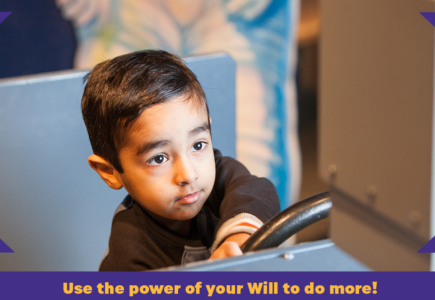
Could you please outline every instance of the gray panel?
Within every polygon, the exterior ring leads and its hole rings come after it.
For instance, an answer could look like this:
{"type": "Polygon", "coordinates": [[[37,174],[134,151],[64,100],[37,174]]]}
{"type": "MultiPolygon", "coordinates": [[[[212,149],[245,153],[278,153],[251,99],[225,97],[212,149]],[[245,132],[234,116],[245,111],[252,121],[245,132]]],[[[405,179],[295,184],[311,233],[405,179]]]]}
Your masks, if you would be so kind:
{"type": "Polygon", "coordinates": [[[418,251],[425,243],[411,230],[399,227],[392,221],[364,206],[354,199],[336,190],[332,190],[331,196],[334,201],[333,207],[330,214],[331,222],[331,239],[345,251],[366,264],[368,266],[378,271],[429,271],[430,259],[429,253],[418,253],[418,251]]]}
{"type": "MultiPolygon", "coordinates": [[[[397,227],[397,232],[410,231],[421,241],[429,241],[430,216],[433,94],[434,38],[434,28],[419,13],[423,11],[434,11],[434,2],[419,0],[323,0],[321,4],[322,21],[320,86],[321,90],[320,115],[320,173],[332,186],[346,194],[370,211],[387,219],[397,227]]],[[[381,252],[387,257],[392,251],[387,245],[381,252]]],[[[344,236],[336,244],[349,243],[351,239],[344,236]]],[[[335,228],[350,227],[343,219],[341,224],[336,224],[335,228]]],[[[363,252],[372,245],[365,244],[359,251],[363,252]]],[[[369,234],[370,230],[359,229],[369,234]]],[[[371,226],[363,222],[360,226],[371,226]]],[[[334,227],[331,234],[334,241],[334,227]]]]}
{"type": "Polygon", "coordinates": [[[268,250],[259,251],[238,257],[230,258],[223,260],[211,261],[194,263],[181,267],[174,267],[160,270],[179,271],[368,271],[369,269],[365,266],[344,252],[327,239],[322,241],[312,242],[290,247],[268,250]]]}
{"type": "Polygon", "coordinates": [[[219,149],[226,156],[236,157],[236,151],[235,144],[236,140],[235,123],[235,63],[228,55],[222,54],[201,56],[185,58],[187,65],[197,76],[206,95],[212,120],[212,132],[213,146],[219,149]]]}
{"type": "MultiPolygon", "coordinates": [[[[80,105],[83,88],[82,79],[86,72],[69,71],[0,81],[0,238],[16,252],[14,253],[0,253],[0,271],[55,271],[96,270],[107,245],[112,216],[116,208],[126,194],[125,190],[117,191],[111,190],[87,164],[87,158],[92,152],[81,115],[80,105]]],[[[186,59],[188,66],[192,68],[203,85],[208,99],[213,120],[212,129],[214,146],[220,148],[227,155],[235,156],[235,102],[234,79],[235,68],[233,60],[226,55],[215,55],[207,57],[186,59]]]]}

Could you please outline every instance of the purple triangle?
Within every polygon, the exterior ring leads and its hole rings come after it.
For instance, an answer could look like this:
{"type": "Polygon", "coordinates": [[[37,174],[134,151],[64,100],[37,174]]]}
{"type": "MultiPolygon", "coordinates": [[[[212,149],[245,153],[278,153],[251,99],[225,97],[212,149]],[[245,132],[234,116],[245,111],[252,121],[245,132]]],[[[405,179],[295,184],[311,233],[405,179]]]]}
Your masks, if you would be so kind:
{"type": "Polygon", "coordinates": [[[0,12],[0,25],[9,15],[13,12],[0,12]]]}
{"type": "Polygon", "coordinates": [[[418,253],[435,253],[435,235],[432,239],[419,250],[418,253]]]}
{"type": "Polygon", "coordinates": [[[424,17],[434,26],[435,26],[435,12],[421,12],[421,13],[423,16],[424,17]]]}
{"type": "Polygon", "coordinates": [[[14,253],[14,251],[0,239],[0,253],[14,253]]]}

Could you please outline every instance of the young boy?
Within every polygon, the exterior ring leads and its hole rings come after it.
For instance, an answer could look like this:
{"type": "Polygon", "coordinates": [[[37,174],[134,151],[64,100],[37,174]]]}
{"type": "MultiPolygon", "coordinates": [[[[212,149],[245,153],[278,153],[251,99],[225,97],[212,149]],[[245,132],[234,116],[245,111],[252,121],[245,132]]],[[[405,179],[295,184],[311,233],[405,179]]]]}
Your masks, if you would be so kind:
{"type": "Polygon", "coordinates": [[[219,258],[241,255],[240,247],[247,238],[266,221],[279,212],[279,200],[274,186],[266,179],[252,176],[245,167],[232,158],[222,156],[218,150],[213,150],[211,137],[209,113],[205,95],[195,75],[187,68],[179,57],[163,51],[148,50],[127,54],[99,64],[89,73],[82,101],[82,112],[94,154],[88,158],[89,164],[112,189],[126,188],[128,195],[115,212],[108,248],[100,266],[101,271],[144,270],[160,268],[211,258],[219,258]]]}

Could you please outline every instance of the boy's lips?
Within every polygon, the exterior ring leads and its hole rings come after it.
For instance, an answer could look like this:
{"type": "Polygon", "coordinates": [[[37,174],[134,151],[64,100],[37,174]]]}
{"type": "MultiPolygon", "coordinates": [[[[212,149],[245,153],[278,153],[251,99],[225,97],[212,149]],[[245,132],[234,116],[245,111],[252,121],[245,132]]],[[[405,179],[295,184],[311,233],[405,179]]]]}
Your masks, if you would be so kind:
{"type": "Polygon", "coordinates": [[[198,191],[193,193],[192,193],[182,197],[176,200],[176,202],[183,204],[190,204],[194,203],[198,201],[200,197],[200,191],[198,191]]]}

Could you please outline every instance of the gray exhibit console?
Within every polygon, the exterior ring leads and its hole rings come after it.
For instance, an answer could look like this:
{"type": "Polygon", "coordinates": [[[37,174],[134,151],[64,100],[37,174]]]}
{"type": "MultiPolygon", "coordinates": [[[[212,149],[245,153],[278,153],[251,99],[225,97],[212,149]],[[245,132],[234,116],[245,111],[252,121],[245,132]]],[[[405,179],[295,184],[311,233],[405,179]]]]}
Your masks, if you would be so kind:
{"type": "MultiPolygon", "coordinates": [[[[0,253],[0,271],[77,271],[96,270],[107,246],[113,213],[126,194],[125,190],[115,191],[110,189],[87,164],[87,158],[92,152],[81,114],[81,99],[84,87],[83,78],[87,71],[68,71],[25,77],[0,80],[0,239],[12,249],[15,253],[0,253]]],[[[235,63],[228,55],[218,54],[208,56],[185,58],[186,63],[197,76],[207,96],[212,120],[213,145],[225,155],[235,157],[235,63]]]]}
{"type": "Polygon", "coordinates": [[[203,262],[192,263],[182,267],[173,267],[160,270],[165,271],[349,271],[369,271],[369,268],[342,250],[329,240],[321,240],[323,241],[310,242],[294,246],[274,249],[268,249],[246,254],[242,256],[230,258],[223,260],[215,260],[203,262]]]}
{"type": "Polygon", "coordinates": [[[435,235],[434,170],[434,57],[435,33],[434,28],[419,12],[434,12],[435,5],[434,1],[416,0],[322,0],[321,5],[322,27],[321,32],[320,109],[320,174],[331,186],[333,204],[330,231],[332,242],[374,270],[385,271],[420,271],[435,270],[434,256],[417,252],[435,235]]]}

